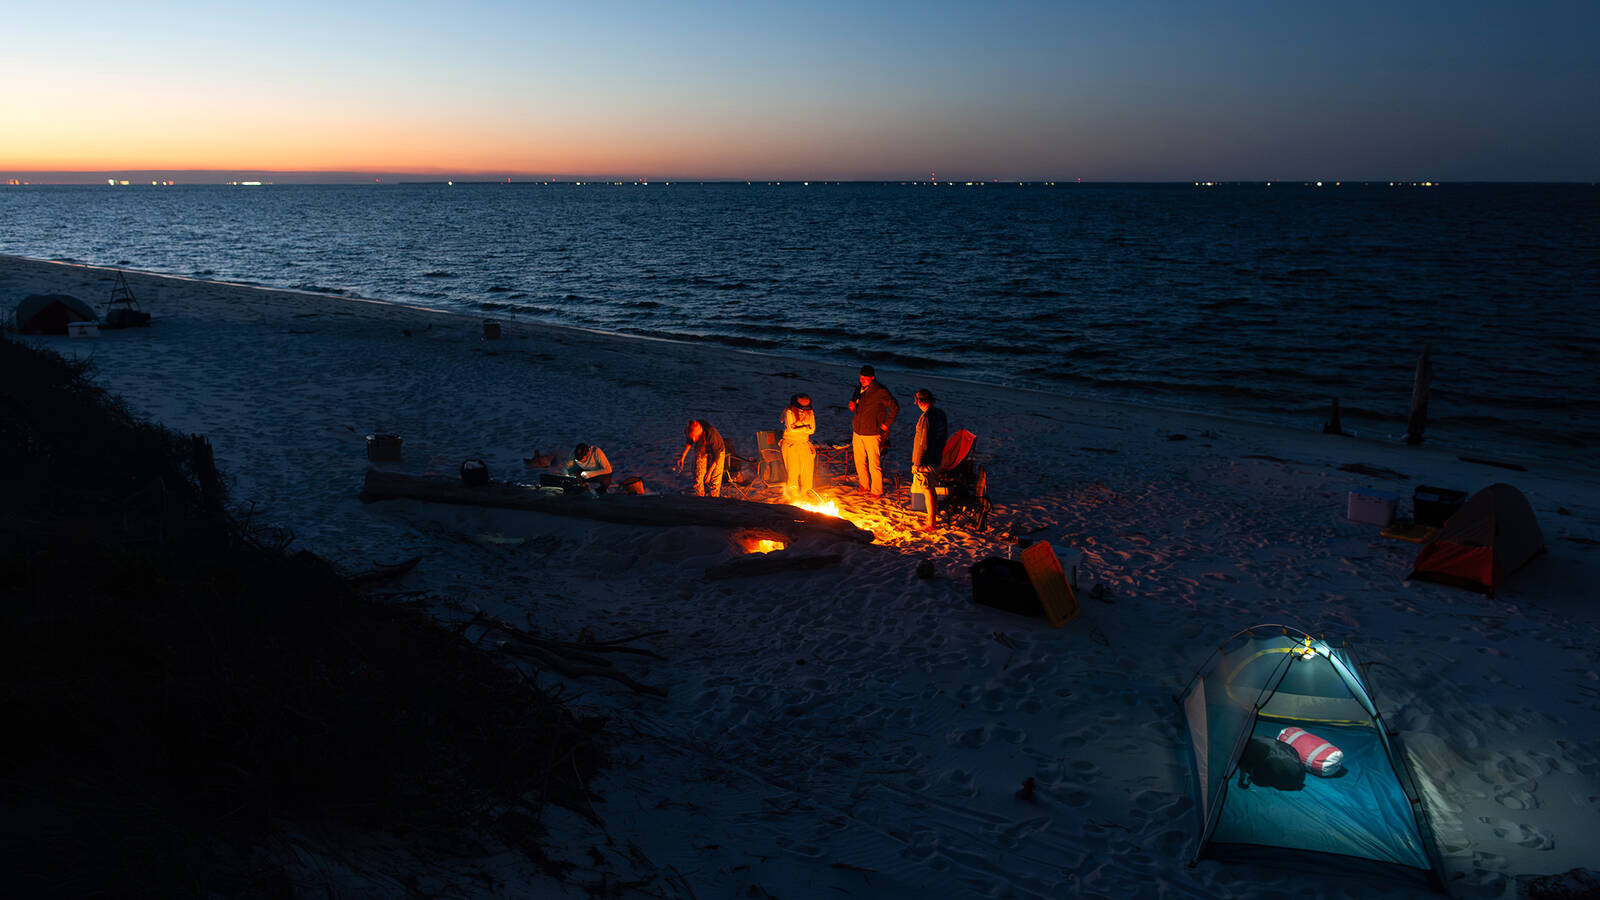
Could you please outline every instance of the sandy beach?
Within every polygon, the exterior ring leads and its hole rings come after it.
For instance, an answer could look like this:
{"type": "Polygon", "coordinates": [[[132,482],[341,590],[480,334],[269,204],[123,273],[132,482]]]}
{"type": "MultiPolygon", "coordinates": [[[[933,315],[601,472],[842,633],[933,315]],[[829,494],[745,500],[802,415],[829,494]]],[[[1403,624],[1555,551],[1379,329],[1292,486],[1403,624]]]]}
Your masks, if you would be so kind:
{"type": "MultiPolygon", "coordinates": [[[[489,341],[481,319],[383,303],[129,273],[128,281],[153,324],[87,338],[11,335],[92,362],[95,379],[142,417],[211,440],[236,508],[352,573],[419,555],[421,563],[390,588],[409,599],[426,596],[446,620],[482,612],[548,635],[606,641],[652,632],[629,675],[667,690],[663,698],[598,678],[565,683],[574,707],[609,717],[618,761],[594,789],[603,829],[557,811],[549,823],[574,871],[565,887],[509,861],[471,861],[498,874],[484,893],[511,897],[581,896],[584,883],[654,897],[1228,897],[1413,895],[1412,886],[1208,860],[1189,866],[1199,831],[1182,712],[1172,700],[1214,648],[1245,626],[1280,622],[1354,646],[1421,783],[1452,896],[1513,898],[1529,878],[1597,865],[1600,821],[1600,480],[1589,467],[1499,467],[1491,448],[1415,447],[878,369],[902,407],[885,469],[907,472],[917,388],[932,388],[954,427],[974,431],[995,506],[987,531],[912,532],[913,514],[855,493],[853,479],[819,465],[816,486],[877,541],[827,545],[837,564],[773,574],[708,578],[708,571],[747,552],[726,528],[646,526],[407,500],[361,503],[368,433],[401,434],[404,458],[385,470],[454,477],[463,459],[482,458],[495,481],[537,480],[523,458],[592,442],[653,493],[690,493],[689,477],[673,473],[687,419],[710,421],[745,455],[797,391],[813,396],[820,441],[848,441],[853,367],[511,322],[489,341]],[[1504,481],[1532,502],[1549,549],[1493,596],[1404,579],[1419,548],[1346,518],[1348,492],[1375,489],[1406,497],[1424,483],[1472,492],[1504,481]],[[1080,615],[1063,627],[973,604],[968,567],[982,558],[1014,554],[1018,536],[1082,553],[1080,615]]],[[[114,271],[0,256],[0,309],[32,294],[69,293],[103,309],[114,271]]],[[[408,896],[401,848],[299,859],[305,883],[338,885],[355,896],[408,896]]]]}

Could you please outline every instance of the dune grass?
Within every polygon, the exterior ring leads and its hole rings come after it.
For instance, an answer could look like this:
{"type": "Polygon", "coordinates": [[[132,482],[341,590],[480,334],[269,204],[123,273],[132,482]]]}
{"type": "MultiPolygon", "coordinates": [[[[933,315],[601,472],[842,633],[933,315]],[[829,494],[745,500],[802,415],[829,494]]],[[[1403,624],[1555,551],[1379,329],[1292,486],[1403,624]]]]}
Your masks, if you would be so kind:
{"type": "Polygon", "coordinates": [[[585,784],[604,763],[599,720],[578,719],[553,695],[415,606],[371,599],[326,562],[229,515],[206,443],[141,422],[89,379],[86,365],[0,338],[0,639],[7,739],[0,741],[0,855],[10,888],[26,895],[272,895],[295,892],[281,861],[257,851],[282,836],[332,825],[339,833],[397,838],[419,859],[469,858],[475,850],[514,849],[542,862],[540,813],[550,802],[592,815],[585,784]]]}

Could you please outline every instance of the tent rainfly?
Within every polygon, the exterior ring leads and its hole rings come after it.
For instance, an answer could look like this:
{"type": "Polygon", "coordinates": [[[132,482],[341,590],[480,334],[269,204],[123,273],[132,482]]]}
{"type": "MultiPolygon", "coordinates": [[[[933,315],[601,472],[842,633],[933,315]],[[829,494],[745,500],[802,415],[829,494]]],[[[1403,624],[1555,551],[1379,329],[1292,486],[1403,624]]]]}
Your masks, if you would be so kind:
{"type": "Polygon", "coordinates": [[[1366,869],[1387,876],[1404,874],[1440,888],[1438,858],[1428,817],[1406,758],[1396,746],[1348,649],[1336,648],[1295,628],[1262,624],[1236,633],[1208,658],[1178,699],[1187,721],[1201,831],[1192,862],[1214,857],[1263,862],[1288,860],[1302,866],[1333,863],[1341,871],[1366,869]],[[1307,764],[1303,787],[1286,789],[1238,780],[1241,761],[1252,736],[1275,741],[1290,728],[1313,733],[1312,751],[1290,759],[1313,762],[1331,746],[1343,754],[1341,764],[1324,776],[1307,764]]]}
{"type": "Polygon", "coordinates": [[[1435,537],[1420,550],[1407,579],[1429,580],[1492,594],[1508,575],[1524,566],[1546,546],[1532,506],[1523,494],[1511,484],[1497,483],[1478,491],[1453,513],[1435,537]]]}

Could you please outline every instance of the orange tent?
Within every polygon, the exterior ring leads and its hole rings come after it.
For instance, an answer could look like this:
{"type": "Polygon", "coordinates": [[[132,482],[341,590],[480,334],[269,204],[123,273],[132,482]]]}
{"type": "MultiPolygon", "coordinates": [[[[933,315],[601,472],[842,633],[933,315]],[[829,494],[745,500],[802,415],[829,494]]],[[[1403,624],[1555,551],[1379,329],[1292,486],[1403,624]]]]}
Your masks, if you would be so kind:
{"type": "Polygon", "coordinates": [[[1433,540],[1421,549],[1407,578],[1429,580],[1492,594],[1508,575],[1519,569],[1546,547],[1531,504],[1521,492],[1509,484],[1499,483],[1480,490],[1466,501],[1447,521],[1433,540]]]}

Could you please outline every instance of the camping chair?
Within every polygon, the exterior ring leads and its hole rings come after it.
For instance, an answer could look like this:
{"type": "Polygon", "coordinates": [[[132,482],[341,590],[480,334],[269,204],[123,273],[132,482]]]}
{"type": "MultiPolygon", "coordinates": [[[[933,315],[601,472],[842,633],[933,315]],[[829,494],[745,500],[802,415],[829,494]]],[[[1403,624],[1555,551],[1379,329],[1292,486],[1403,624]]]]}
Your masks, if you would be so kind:
{"type": "Polygon", "coordinates": [[[757,473],[760,480],[769,485],[781,487],[785,483],[787,476],[779,441],[779,433],[773,429],[755,432],[760,459],[757,473]]]}
{"type": "Polygon", "coordinates": [[[747,501],[764,483],[758,475],[757,460],[738,455],[734,450],[732,444],[725,440],[727,458],[724,469],[725,496],[730,496],[747,501]]]}
{"type": "Polygon", "coordinates": [[[952,434],[946,442],[938,469],[931,473],[930,486],[937,496],[938,516],[948,525],[962,524],[980,532],[985,531],[991,504],[987,495],[987,477],[985,468],[976,465],[973,458],[977,438],[972,432],[963,429],[952,434]]]}

